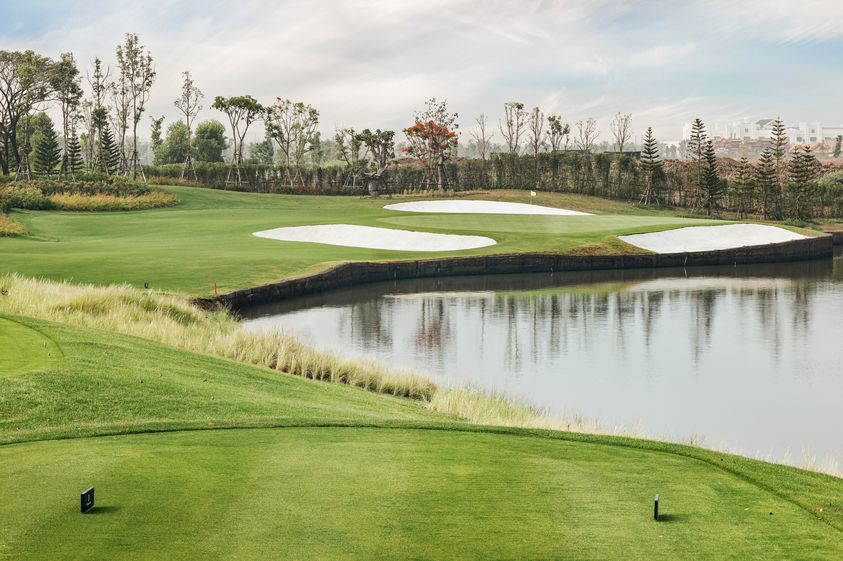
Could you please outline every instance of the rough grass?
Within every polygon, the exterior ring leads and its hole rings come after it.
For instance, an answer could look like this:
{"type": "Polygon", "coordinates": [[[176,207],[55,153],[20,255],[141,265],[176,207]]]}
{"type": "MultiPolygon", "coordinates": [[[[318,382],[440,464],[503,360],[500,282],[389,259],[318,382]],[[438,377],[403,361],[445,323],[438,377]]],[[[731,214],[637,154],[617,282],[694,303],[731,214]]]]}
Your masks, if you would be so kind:
{"type": "Polygon", "coordinates": [[[374,363],[345,360],[333,354],[317,351],[280,332],[247,333],[236,320],[223,311],[205,312],[178,297],[121,285],[101,287],[31,279],[14,274],[0,277],[0,310],[4,313],[38,318],[57,322],[138,336],[178,348],[235,360],[307,378],[347,384],[376,392],[420,399],[430,399],[436,386],[423,377],[410,373],[386,369],[374,363]]]}
{"type": "Polygon", "coordinates": [[[121,211],[142,210],[172,206],[178,203],[178,199],[172,194],[156,190],[145,194],[121,196],[105,194],[57,193],[48,197],[52,205],[56,210],[75,211],[121,211]]]}
{"type": "Polygon", "coordinates": [[[25,226],[10,218],[7,214],[0,213],[0,237],[7,237],[24,236],[28,234],[29,232],[25,226]]]}

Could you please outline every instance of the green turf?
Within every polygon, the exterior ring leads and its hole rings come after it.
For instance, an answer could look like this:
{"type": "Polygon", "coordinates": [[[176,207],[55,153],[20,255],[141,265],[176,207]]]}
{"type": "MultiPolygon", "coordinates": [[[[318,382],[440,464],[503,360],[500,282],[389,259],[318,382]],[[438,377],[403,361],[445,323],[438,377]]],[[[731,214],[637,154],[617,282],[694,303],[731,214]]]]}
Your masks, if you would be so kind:
{"type": "Polygon", "coordinates": [[[18,317],[5,317],[0,328],[35,330],[61,348],[62,355],[36,368],[0,376],[0,443],[0,529],[0,559],[491,559],[839,559],[843,551],[843,480],[679,445],[567,433],[474,427],[429,411],[420,403],[368,393],[359,389],[307,380],[165,347],[146,340],[18,317]],[[90,515],[78,514],[78,493],[92,482],[96,487],[98,508],[90,515]],[[657,524],[650,519],[652,495],[661,493],[667,519],[657,524]]]}
{"type": "MultiPolygon", "coordinates": [[[[660,211],[637,210],[644,216],[627,215],[637,209],[621,203],[608,204],[596,198],[543,194],[540,203],[566,205],[583,211],[590,202],[616,214],[590,217],[549,217],[494,215],[415,215],[382,209],[390,200],[349,197],[262,195],[180,187],[167,188],[183,201],[176,207],[135,212],[90,213],[43,211],[14,212],[12,216],[27,226],[32,235],[24,238],[0,238],[0,273],[13,272],[53,279],[102,284],[122,282],[197,295],[209,295],[214,281],[220,291],[243,288],[322,268],[333,262],[352,260],[380,260],[523,251],[562,251],[578,245],[597,243],[607,235],[654,230],[699,223],[694,219],[677,218],[660,211]],[[495,246],[459,252],[402,252],[289,242],[257,238],[251,232],[283,226],[326,223],[344,223],[434,231],[489,235],[499,243],[495,246]]],[[[519,200],[516,192],[493,193],[476,197],[490,199],[519,200]]]]}
{"type": "Polygon", "coordinates": [[[41,332],[20,322],[7,318],[0,317],[0,376],[17,373],[25,372],[45,367],[61,355],[61,351],[53,341],[41,332]]]}

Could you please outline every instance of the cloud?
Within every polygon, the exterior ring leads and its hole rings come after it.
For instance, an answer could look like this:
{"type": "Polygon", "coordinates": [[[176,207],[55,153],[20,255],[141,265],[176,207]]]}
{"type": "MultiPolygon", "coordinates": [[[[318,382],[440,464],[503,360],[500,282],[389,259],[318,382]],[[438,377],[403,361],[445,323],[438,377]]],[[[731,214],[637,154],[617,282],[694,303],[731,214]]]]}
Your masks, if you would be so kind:
{"type": "MultiPolygon", "coordinates": [[[[173,104],[182,71],[189,69],[204,93],[206,108],[215,95],[251,94],[268,104],[277,96],[310,102],[321,111],[323,132],[330,135],[334,125],[399,129],[429,96],[447,98],[466,130],[481,111],[496,123],[504,101],[515,99],[561,114],[572,121],[593,115],[605,126],[616,111],[632,112],[638,129],[652,124],[661,136],[678,136],[683,121],[693,114],[708,114],[712,119],[753,105],[755,99],[763,98],[759,111],[797,99],[798,80],[781,86],[780,99],[769,99],[769,67],[805,70],[810,52],[787,58],[774,48],[754,48],[762,43],[813,45],[821,41],[823,50],[841,52],[843,2],[817,0],[793,4],[775,1],[669,3],[662,5],[613,0],[537,0],[528,2],[459,0],[354,0],[343,2],[248,0],[235,3],[218,0],[88,1],[6,0],[12,4],[10,23],[0,34],[0,49],[33,48],[53,56],[70,49],[85,68],[96,55],[113,65],[114,48],[127,31],[137,32],[156,60],[158,78],[152,92],[149,114],[178,118],[173,104]],[[730,72],[734,52],[752,57],[752,65],[730,72]]],[[[843,77],[827,75],[820,86],[804,91],[817,114],[798,116],[803,119],[823,119],[840,112],[827,94],[843,87],[843,77]]],[[[206,109],[199,118],[222,118],[219,113],[206,109]]]]}

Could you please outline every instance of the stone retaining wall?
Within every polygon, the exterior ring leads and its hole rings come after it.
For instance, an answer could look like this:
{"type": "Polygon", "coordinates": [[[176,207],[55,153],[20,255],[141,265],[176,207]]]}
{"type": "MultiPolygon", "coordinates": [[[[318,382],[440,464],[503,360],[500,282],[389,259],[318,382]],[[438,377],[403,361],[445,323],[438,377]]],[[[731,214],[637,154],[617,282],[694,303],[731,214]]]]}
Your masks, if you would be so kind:
{"type": "Polygon", "coordinates": [[[663,254],[637,254],[594,256],[565,255],[550,253],[523,253],[382,262],[353,262],[337,265],[323,272],[223,294],[213,298],[198,298],[195,303],[206,308],[225,307],[235,312],[253,305],[293,298],[363,283],[426,277],[594,270],[760,263],[803,260],[833,256],[832,236],[827,235],[767,245],[702,252],[663,254]]]}

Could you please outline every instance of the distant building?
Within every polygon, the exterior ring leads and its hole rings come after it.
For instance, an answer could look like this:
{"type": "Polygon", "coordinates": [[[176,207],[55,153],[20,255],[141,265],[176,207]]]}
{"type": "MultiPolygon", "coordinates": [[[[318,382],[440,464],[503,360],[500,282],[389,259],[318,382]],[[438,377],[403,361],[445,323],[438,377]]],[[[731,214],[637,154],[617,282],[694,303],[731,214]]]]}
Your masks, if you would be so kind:
{"type": "MultiPolygon", "coordinates": [[[[772,125],[775,119],[766,118],[753,121],[748,119],[723,123],[716,123],[707,131],[714,144],[716,152],[720,155],[738,157],[743,155],[750,156],[760,154],[768,145],[768,141],[772,133],[772,125]]],[[[835,126],[825,126],[819,122],[799,122],[793,123],[785,122],[785,131],[788,139],[788,143],[791,147],[799,145],[810,145],[816,148],[819,153],[826,151],[836,140],[839,135],[843,135],[843,124],[835,126]]],[[[691,131],[691,122],[683,125],[683,146],[690,137],[691,131]]]]}

